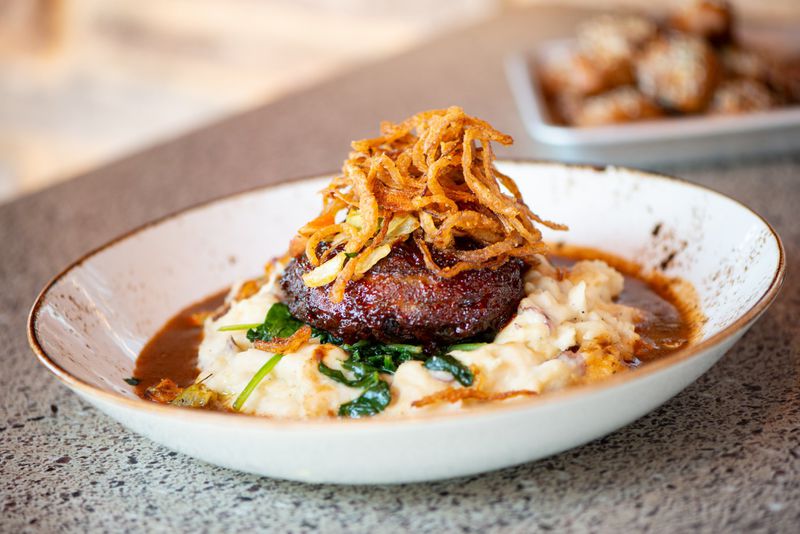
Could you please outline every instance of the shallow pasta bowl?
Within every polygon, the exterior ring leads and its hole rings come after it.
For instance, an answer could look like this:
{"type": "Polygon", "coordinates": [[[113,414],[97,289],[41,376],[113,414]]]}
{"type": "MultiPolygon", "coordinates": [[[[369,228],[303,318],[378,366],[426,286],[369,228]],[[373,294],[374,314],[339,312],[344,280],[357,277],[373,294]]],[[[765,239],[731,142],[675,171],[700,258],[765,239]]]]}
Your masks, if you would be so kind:
{"type": "Polygon", "coordinates": [[[439,479],[491,470],[541,458],[599,438],[639,418],[681,391],[713,365],[764,312],[779,291],[784,272],[784,255],[780,239],[766,221],[741,204],[709,189],[667,177],[621,168],[591,168],[548,163],[504,161],[497,166],[516,179],[528,202],[541,216],[570,225],[568,234],[546,233],[545,238],[601,249],[693,283],[706,319],[699,336],[684,350],[602,382],[512,403],[488,405],[457,413],[401,419],[286,421],[162,406],[138,399],[124,379],[132,375],[136,357],[147,340],[176,312],[238,280],[259,273],[266,259],[283,252],[294,231],[319,210],[318,192],[328,177],[308,179],[242,193],[194,207],[132,231],[80,259],[46,285],[31,310],[28,331],[31,346],[41,362],[77,394],[129,428],[175,450],[218,465],[264,475],[304,481],[347,483],[393,483],[439,479]]]}

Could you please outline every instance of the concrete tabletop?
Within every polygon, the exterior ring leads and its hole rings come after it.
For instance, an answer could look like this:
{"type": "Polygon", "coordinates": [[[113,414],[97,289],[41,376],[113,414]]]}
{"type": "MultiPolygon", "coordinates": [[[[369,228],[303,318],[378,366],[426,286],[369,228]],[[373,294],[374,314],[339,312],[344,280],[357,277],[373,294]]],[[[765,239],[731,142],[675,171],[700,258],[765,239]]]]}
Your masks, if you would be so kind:
{"type": "Polygon", "coordinates": [[[608,437],[548,459],[484,475],[434,483],[387,487],[353,487],[310,485],[262,478],[215,467],[172,452],[128,431],[74,396],[36,361],[25,340],[25,316],[39,289],[70,260],[138,224],[194,203],[256,185],[337,169],[352,139],[373,135],[381,118],[398,120],[419,110],[456,103],[513,135],[518,143],[499,155],[542,156],[542,151],[525,135],[503,76],[501,59],[508,50],[533,46],[537,40],[567,34],[580,14],[570,10],[519,11],[478,27],[438,39],[425,48],[353,72],[41,192],[0,207],[0,500],[0,531],[318,531],[509,532],[558,531],[735,531],[796,532],[800,521],[800,285],[797,275],[800,255],[800,154],[666,169],[730,195],[757,210],[777,228],[787,249],[788,271],[783,291],[771,309],[713,369],[663,407],[608,437]]]}

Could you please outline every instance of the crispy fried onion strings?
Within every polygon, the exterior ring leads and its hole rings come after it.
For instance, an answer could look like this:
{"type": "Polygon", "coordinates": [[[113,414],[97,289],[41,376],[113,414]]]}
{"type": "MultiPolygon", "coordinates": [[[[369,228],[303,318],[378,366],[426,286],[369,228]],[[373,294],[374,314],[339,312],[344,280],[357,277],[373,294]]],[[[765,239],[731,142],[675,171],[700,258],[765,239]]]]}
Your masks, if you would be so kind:
{"type": "Polygon", "coordinates": [[[312,332],[311,326],[304,325],[290,336],[285,338],[273,338],[271,341],[255,340],[254,347],[259,350],[274,353],[287,354],[295,352],[311,338],[312,332]]]}
{"type": "Polygon", "coordinates": [[[323,208],[319,216],[300,229],[294,244],[295,250],[302,248],[314,269],[303,277],[307,286],[316,287],[332,283],[329,296],[333,302],[341,302],[347,282],[358,278],[389,253],[393,245],[412,236],[425,257],[426,266],[441,277],[452,277],[466,270],[497,267],[514,256],[530,262],[546,249],[535,223],[561,231],[567,227],[540,218],[524,203],[516,183],[495,168],[491,141],[507,145],[513,142],[511,137],[496,130],[484,121],[467,115],[458,107],[419,113],[398,124],[381,123],[381,136],[352,142],[352,151],[343,166],[342,175],[335,177],[323,191],[323,208]],[[459,262],[443,269],[434,262],[429,247],[451,252],[459,262]],[[478,248],[458,249],[458,238],[464,238],[478,244],[478,248]],[[319,246],[327,243],[325,251],[320,255],[319,246]]]}

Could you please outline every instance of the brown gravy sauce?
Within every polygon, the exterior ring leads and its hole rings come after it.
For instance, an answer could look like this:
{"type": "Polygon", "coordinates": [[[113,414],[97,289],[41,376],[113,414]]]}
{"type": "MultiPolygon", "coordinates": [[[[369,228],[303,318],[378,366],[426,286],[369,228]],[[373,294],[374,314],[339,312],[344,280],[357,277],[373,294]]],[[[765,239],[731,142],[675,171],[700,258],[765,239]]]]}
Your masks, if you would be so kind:
{"type": "MultiPolygon", "coordinates": [[[[643,340],[637,348],[636,355],[639,361],[645,364],[677,350],[688,344],[698,334],[702,319],[692,288],[685,282],[656,273],[642,274],[640,265],[594,249],[559,244],[551,247],[552,253],[549,258],[554,265],[564,267],[583,259],[601,259],[622,273],[625,278],[625,288],[617,301],[644,311],[644,318],[635,328],[643,340]]],[[[137,359],[134,376],[139,382],[136,387],[136,394],[143,396],[147,388],[156,384],[163,378],[170,378],[178,385],[184,387],[192,384],[198,375],[197,362],[198,351],[202,338],[202,328],[193,317],[199,313],[212,312],[222,305],[227,291],[222,291],[184,309],[166,323],[146,345],[137,359]]]]}
{"type": "Polygon", "coordinates": [[[191,385],[195,380],[199,372],[197,365],[199,347],[202,340],[203,326],[195,320],[194,315],[212,312],[219,308],[223,303],[228,290],[223,290],[186,308],[169,320],[143,348],[136,362],[134,377],[140,381],[135,387],[136,394],[142,397],[148,388],[157,384],[162,378],[171,378],[178,386],[185,387],[191,385]]]}
{"type": "Polygon", "coordinates": [[[636,348],[636,356],[640,363],[645,363],[654,360],[680,349],[699,336],[700,328],[705,320],[700,310],[697,296],[693,287],[687,282],[677,278],[671,278],[658,271],[643,273],[639,264],[599,250],[586,247],[579,247],[560,243],[550,246],[551,253],[548,257],[552,264],[559,266],[569,266],[580,260],[602,260],[624,275],[624,290],[618,298],[617,302],[639,309],[643,314],[642,320],[636,326],[636,331],[642,340],[636,348]]]}

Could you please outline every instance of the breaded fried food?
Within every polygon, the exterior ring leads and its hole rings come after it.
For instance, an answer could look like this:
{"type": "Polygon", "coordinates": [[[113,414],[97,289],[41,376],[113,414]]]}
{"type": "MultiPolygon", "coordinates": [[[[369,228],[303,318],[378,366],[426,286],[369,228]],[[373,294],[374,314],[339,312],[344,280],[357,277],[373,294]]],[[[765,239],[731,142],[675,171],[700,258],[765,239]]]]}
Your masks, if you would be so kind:
{"type": "Polygon", "coordinates": [[[662,115],[660,108],[634,87],[628,86],[614,89],[605,93],[587,98],[580,105],[572,118],[573,123],[580,126],[594,126],[617,123],[636,121],[657,117],[662,115]]]}
{"type": "Polygon", "coordinates": [[[774,107],[777,103],[776,98],[770,89],[764,83],[751,79],[726,80],[717,88],[708,112],[720,114],[733,114],[756,111],[762,111],[774,107]]]}
{"type": "Polygon", "coordinates": [[[636,63],[636,71],[639,88],[647,96],[665,108],[685,113],[695,113],[705,109],[712,97],[720,76],[720,68],[712,48],[702,39],[684,34],[672,34],[653,41],[636,63]]]}
{"type": "Polygon", "coordinates": [[[765,82],[769,79],[772,62],[762,54],[755,50],[751,49],[747,49],[737,45],[730,45],[722,48],[719,54],[721,65],[725,76],[731,78],[746,78],[765,82]]]}
{"type": "Polygon", "coordinates": [[[703,113],[741,113],[800,103],[800,59],[750,47],[734,36],[735,14],[730,3],[724,0],[686,0],[662,17],[623,14],[594,16],[578,26],[574,45],[559,47],[538,59],[537,74],[552,123],[586,127],[635,121],[659,116],[670,117],[703,113]]]}
{"type": "Polygon", "coordinates": [[[795,58],[781,62],[775,62],[770,65],[768,77],[768,84],[776,93],[783,102],[788,103],[800,103],[800,58],[795,58]]]}
{"type": "Polygon", "coordinates": [[[578,96],[585,96],[597,94],[621,85],[633,83],[633,71],[630,62],[598,62],[579,52],[572,53],[540,64],[539,69],[541,81],[545,92],[554,96],[565,93],[578,96]]]}
{"type": "Polygon", "coordinates": [[[726,0],[685,0],[671,13],[668,21],[670,26],[676,30],[695,35],[716,44],[728,43],[731,39],[734,20],[732,8],[726,0]]]}
{"type": "Polygon", "coordinates": [[[604,64],[630,62],[658,34],[658,28],[655,23],[646,17],[632,14],[618,15],[607,14],[590,19],[579,26],[577,32],[578,48],[584,55],[592,61],[604,64]]]}
{"type": "Polygon", "coordinates": [[[579,95],[571,93],[564,92],[550,96],[550,110],[552,114],[552,119],[556,122],[567,124],[574,124],[577,116],[583,105],[585,98],[579,95]]]}
{"type": "Polygon", "coordinates": [[[577,50],[570,55],[542,65],[541,71],[546,90],[552,95],[567,92],[583,96],[595,95],[617,87],[634,83],[634,59],[647,43],[657,35],[657,26],[647,18],[635,15],[603,15],[589,20],[579,26],[577,39],[578,45],[577,50]]]}

